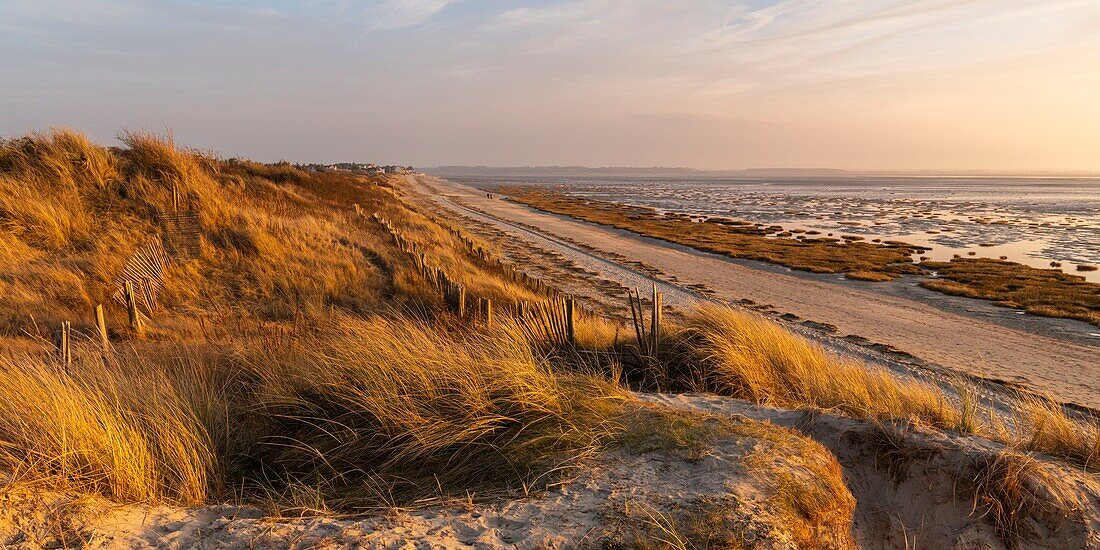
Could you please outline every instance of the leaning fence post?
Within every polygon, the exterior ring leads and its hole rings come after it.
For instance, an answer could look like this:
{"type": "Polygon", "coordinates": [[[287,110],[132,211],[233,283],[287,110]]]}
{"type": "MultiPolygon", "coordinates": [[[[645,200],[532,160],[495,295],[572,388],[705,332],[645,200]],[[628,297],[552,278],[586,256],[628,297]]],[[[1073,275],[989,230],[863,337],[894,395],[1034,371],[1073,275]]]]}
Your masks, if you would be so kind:
{"type": "Polygon", "coordinates": [[[155,301],[153,293],[151,278],[147,277],[143,277],[142,282],[142,293],[148,309],[151,315],[154,311],[155,307],[155,301]]]}
{"type": "Polygon", "coordinates": [[[651,354],[655,356],[658,351],[658,346],[661,317],[662,297],[657,291],[655,282],[652,286],[652,303],[651,326],[651,332],[650,336],[652,340],[651,349],[651,354]]]}
{"type": "Polygon", "coordinates": [[[632,315],[632,319],[635,330],[636,339],[639,350],[642,354],[648,356],[649,354],[648,350],[649,340],[646,336],[645,332],[644,311],[642,307],[640,296],[640,290],[635,289],[634,292],[628,289],[627,293],[632,315]]]}
{"type": "Polygon", "coordinates": [[[100,338],[104,353],[110,351],[110,346],[105,319],[104,308],[102,304],[98,304],[95,308],[95,320],[96,328],[100,338]]]}
{"type": "Polygon", "coordinates": [[[132,281],[128,280],[125,283],[125,297],[128,314],[128,319],[131,327],[139,336],[143,336],[143,329],[139,311],[132,281]]]}
{"type": "Polygon", "coordinates": [[[575,346],[576,343],[575,338],[575,331],[574,314],[575,310],[574,305],[574,298],[570,296],[565,299],[566,331],[567,340],[570,346],[575,346]]]}

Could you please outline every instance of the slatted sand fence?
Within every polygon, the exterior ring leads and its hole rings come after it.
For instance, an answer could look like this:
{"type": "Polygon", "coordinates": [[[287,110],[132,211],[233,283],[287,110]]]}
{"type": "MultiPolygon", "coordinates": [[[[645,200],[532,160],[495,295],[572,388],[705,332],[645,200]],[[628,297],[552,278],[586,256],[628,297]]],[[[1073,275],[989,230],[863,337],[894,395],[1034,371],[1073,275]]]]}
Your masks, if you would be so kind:
{"type": "Polygon", "coordinates": [[[165,241],[173,258],[180,259],[191,259],[198,258],[201,253],[201,231],[198,212],[192,210],[163,212],[158,217],[163,229],[165,241]]]}
{"type": "Polygon", "coordinates": [[[531,303],[521,302],[517,305],[515,319],[517,323],[533,340],[546,342],[557,347],[576,348],[576,317],[579,311],[574,297],[553,298],[543,302],[531,303]]]}
{"type": "MultiPolygon", "coordinates": [[[[390,236],[395,245],[410,258],[420,275],[440,293],[446,306],[454,313],[463,319],[475,317],[488,324],[493,322],[494,304],[490,297],[472,295],[465,286],[441,267],[432,265],[428,258],[425,246],[405,234],[380,212],[376,212],[371,215],[371,220],[379,224],[390,236]]],[[[512,265],[493,257],[485,248],[478,246],[471,238],[452,226],[444,226],[461,242],[470,258],[475,259],[482,268],[501,274],[535,294],[543,296],[556,297],[557,291],[542,281],[518,270],[512,265]]],[[[360,206],[356,211],[356,216],[363,216],[360,206]]]]}
{"type": "Polygon", "coordinates": [[[169,259],[162,246],[160,239],[154,237],[141,247],[128,259],[121,272],[114,281],[115,291],[111,298],[127,309],[129,321],[132,328],[140,334],[143,327],[158,308],[158,299],[164,287],[164,274],[169,264],[169,259]]]}

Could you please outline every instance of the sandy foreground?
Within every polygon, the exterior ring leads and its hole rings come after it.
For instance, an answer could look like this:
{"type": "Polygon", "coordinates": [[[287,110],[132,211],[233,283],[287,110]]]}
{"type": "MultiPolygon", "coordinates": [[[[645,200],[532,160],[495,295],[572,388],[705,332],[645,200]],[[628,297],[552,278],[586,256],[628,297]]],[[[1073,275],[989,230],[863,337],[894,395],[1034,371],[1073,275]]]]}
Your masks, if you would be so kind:
{"type": "Polygon", "coordinates": [[[587,463],[576,476],[545,493],[482,503],[455,503],[357,518],[318,517],[270,519],[254,508],[221,505],[192,508],[114,504],[88,497],[76,500],[10,489],[0,494],[0,547],[157,549],[200,548],[237,549],[320,548],[448,549],[453,548],[574,549],[630,547],[640,537],[656,547],[723,548],[728,544],[704,539],[714,534],[735,533],[739,544],[754,548],[797,549],[788,520],[776,516],[766,494],[776,474],[793,475],[803,483],[814,483],[822,468],[834,468],[846,487],[847,513],[815,526],[814,538],[822,548],[933,548],[977,550],[1100,548],[1100,483],[1092,476],[1054,462],[1036,463],[1042,483],[1017,497],[978,487],[983,470],[1002,458],[1003,446],[978,437],[949,434],[902,423],[879,423],[811,411],[793,411],[753,405],[741,400],[705,394],[638,394],[648,404],[770,427],[763,433],[718,438],[698,457],[663,449],[610,451],[587,463]],[[1009,533],[1003,532],[989,505],[991,498],[1018,509],[1009,533]],[[774,468],[763,472],[750,465],[765,455],[774,468]]]}
{"type": "Polygon", "coordinates": [[[514,238],[555,251],[598,275],[635,289],[658,283],[668,303],[682,305],[699,297],[687,287],[700,284],[711,290],[713,298],[733,303],[745,299],[823,326],[835,327],[836,336],[852,335],[906,352],[930,364],[984,378],[1006,381],[1035,391],[1051,393],[1061,400],[1100,409],[1100,329],[1083,323],[1026,316],[976,300],[930,297],[942,306],[904,296],[886,287],[795,274],[783,269],[758,269],[741,262],[607,227],[546,213],[496,197],[490,199],[483,190],[428,176],[409,177],[415,187],[449,210],[491,225],[514,238]],[[656,269],[644,272],[623,263],[626,258],[656,269]],[[973,307],[941,307],[947,303],[974,302],[973,307]]]}
{"type": "Polygon", "coordinates": [[[147,549],[205,548],[233,549],[324,548],[445,549],[456,548],[601,548],[605,541],[621,539],[626,522],[639,511],[644,514],[719,498],[724,508],[737,507],[746,525],[737,526],[771,548],[795,548],[789,539],[769,528],[770,519],[759,504],[762,480],[750,475],[738,466],[753,449],[753,440],[727,440],[718,443],[704,459],[690,463],[670,452],[610,453],[585,468],[575,479],[542,495],[484,503],[457,503],[405,511],[397,510],[371,517],[348,519],[333,517],[266,519],[260,511],[249,507],[223,506],[184,508],[163,506],[113,505],[100,501],[73,502],[41,500],[41,495],[0,497],[0,548],[69,547],[147,549]],[[68,541],[56,538],[57,530],[68,533],[68,541]]]}

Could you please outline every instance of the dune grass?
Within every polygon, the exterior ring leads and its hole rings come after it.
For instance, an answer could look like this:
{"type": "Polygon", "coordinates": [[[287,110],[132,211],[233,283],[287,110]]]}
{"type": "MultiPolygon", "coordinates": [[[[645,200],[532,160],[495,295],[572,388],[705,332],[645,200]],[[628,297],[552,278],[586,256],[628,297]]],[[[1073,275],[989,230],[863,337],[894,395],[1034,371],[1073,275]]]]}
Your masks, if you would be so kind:
{"type": "Polygon", "coordinates": [[[690,313],[678,333],[673,334],[669,362],[685,386],[782,408],[810,408],[828,410],[858,418],[910,421],[945,430],[988,437],[1023,452],[1041,453],[1093,472],[1100,472],[1100,422],[1091,417],[1071,414],[1056,400],[1021,394],[1015,399],[1011,430],[1001,422],[991,423],[983,419],[997,415],[981,408],[974,400],[973,389],[960,382],[951,395],[938,386],[895,375],[870,365],[839,358],[763,317],[708,303],[690,313]]]}
{"type": "Polygon", "coordinates": [[[1013,547],[1033,536],[1035,518],[1062,518],[1070,516],[1085,504],[1070,485],[1032,456],[1011,451],[1005,451],[998,454],[984,455],[969,466],[975,471],[971,478],[964,480],[963,489],[971,494],[975,504],[975,512],[980,514],[992,524],[1001,540],[1009,547],[1013,547]]]}
{"type": "MultiPolygon", "coordinates": [[[[307,173],[286,165],[267,166],[240,160],[219,160],[210,155],[178,147],[170,138],[132,132],[120,136],[126,148],[109,150],[70,130],[55,130],[0,142],[0,335],[22,336],[29,332],[44,337],[62,321],[71,321],[78,330],[89,331],[90,312],[97,303],[110,303],[114,278],[132,253],[151,239],[164,235],[159,219],[174,208],[173,189],[182,208],[199,214],[200,257],[174,264],[160,300],[168,311],[189,311],[191,319],[177,318],[169,321],[175,339],[183,332],[197,333],[196,318],[216,318],[218,326],[243,320],[284,321],[306,317],[336,307],[360,314],[396,307],[439,308],[439,300],[418,276],[411,260],[395,248],[386,233],[368,219],[355,216],[351,204],[359,204],[366,213],[379,212],[421,241],[431,263],[444,268],[473,293],[505,304],[535,297],[512,281],[489,275],[484,267],[467,259],[464,247],[450,231],[410,206],[387,179],[369,179],[341,173],[307,173]]],[[[108,310],[113,326],[122,325],[119,309],[108,310]]]]}
{"type": "Polygon", "coordinates": [[[121,353],[104,358],[85,351],[69,370],[30,354],[0,359],[0,467],[22,481],[37,481],[62,490],[102,494],[117,501],[192,504],[230,497],[227,491],[246,491],[253,499],[313,487],[325,509],[346,512],[433,501],[475,493],[541,489],[553,483],[572,466],[618,437],[626,394],[613,385],[586,374],[556,374],[516,332],[450,333],[411,318],[340,316],[284,346],[265,347],[254,341],[230,350],[188,345],[139,354],[121,353]]]}
{"type": "Polygon", "coordinates": [[[330,505],[347,511],[371,502],[378,495],[364,494],[364,484],[391,502],[406,503],[428,497],[445,498],[488,489],[540,489],[559,479],[556,475],[610,441],[621,429],[618,418],[627,397],[620,389],[589,375],[552,373],[550,365],[535,355],[531,343],[513,331],[490,330],[454,336],[415,321],[378,318],[363,320],[336,319],[324,341],[304,341],[305,349],[289,357],[280,351],[248,357],[248,369],[258,382],[257,404],[267,417],[277,419],[276,437],[261,438],[258,461],[264,470],[307,484],[326,484],[330,505]]]}
{"type": "Polygon", "coordinates": [[[503,304],[536,299],[531,292],[470,258],[458,236],[402,199],[390,181],[231,160],[177,147],[170,138],[132,132],[120,136],[126,148],[109,150],[72,131],[58,130],[0,142],[0,334],[5,350],[0,365],[0,468],[19,478],[126,502],[198,503],[232,497],[275,497],[279,508],[293,502],[343,509],[444,498],[448,490],[536,488],[588,454],[615,431],[614,411],[626,397],[615,386],[579,372],[552,373],[542,347],[520,332],[500,326],[491,333],[472,331],[441,316],[442,302],[381,227],[352,209],[379,213],[420,241],[430,260],[474,292],[503,304]],[[110,300],[114,278],[129,255],[147,239],[163,236],[159,218],[174,208],[176,195],[181,208],[199,214],[200,255],[172,262],[146,341],[134,340],[125,327],[125,312],[110,300]],[[65,369],[48,358],[43,343],[62,320],[72,320],[77,335],[91,334],[92,307],[106,303],[115,351],[102,357],[93,343],[80,344],[75,364],[65,369]]]}
{"type": "Polygon", "coordinates": [[[1068,415],[1063,407],[1054,400],[1029,396],[1021,398],[1017,413],[1017,424],[1024,426],[1018,446],[1025,450],[1036,452],[1064,459],[1089,471],[1100,473],[1100,422],[1094,418],[1074,417],[1068,415]]]}
{"type": "Polygon", "coordinates": [[[885,371],[860,363],[844,360],[831,354],[760,316],[735,311],[727,307],[708,304],[701,306],[688,316],[681,330],[673,336],[672,361],[696,365],[679,368],[706,390],[771,406],[786,408],[814,408],[832,410],[860,418],[907,419],[942,428],[965,432],[974,431],[956,405],[937,387],[910,379],[903,380],[885,371]]]}
{"type": "Polygon", "coordinates": [[[167,502],[196,505],[205,501],[216,457],[211,442],[190,405],[164,378],[135,364],[129,365],[91,355],[81,358],[83,369],[68,371],[37,356],[0,357],[0,469],[11,473],[16,479],[47,483],[51,488],[104,495],[122,502],[167,502]]]}

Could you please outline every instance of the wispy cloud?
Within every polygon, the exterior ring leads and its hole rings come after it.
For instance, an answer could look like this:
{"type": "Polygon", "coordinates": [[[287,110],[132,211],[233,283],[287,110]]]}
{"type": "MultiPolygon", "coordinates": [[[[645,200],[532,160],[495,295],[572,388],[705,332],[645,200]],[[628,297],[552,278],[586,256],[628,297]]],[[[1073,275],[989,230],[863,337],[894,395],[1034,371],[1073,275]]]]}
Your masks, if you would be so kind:
{"type": "Polygon", "coordinates": [[[153,3],[130,0],[0,0],[0,74],[10,77],[0,89],[0,131],[13,132],[55,124],[78,124],[109,137],[121,126],[173,126],[178,136],[233,152],[269,158],[335,158],[366,154],[408,156],[410,162],[488,162],[503,157],[526,163],[754,165],[900,164],[908,153],[912,167],[1014,162],[1070,168],[1096,162],[1100,109],[1081,88],[1100,85],[1100,5],[1090,0],[741,0],[169,0],[153,3]],[[1011,129],[1033,136],[1037,127],[1054,135],[1010,141],[1011,129]]]}

